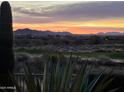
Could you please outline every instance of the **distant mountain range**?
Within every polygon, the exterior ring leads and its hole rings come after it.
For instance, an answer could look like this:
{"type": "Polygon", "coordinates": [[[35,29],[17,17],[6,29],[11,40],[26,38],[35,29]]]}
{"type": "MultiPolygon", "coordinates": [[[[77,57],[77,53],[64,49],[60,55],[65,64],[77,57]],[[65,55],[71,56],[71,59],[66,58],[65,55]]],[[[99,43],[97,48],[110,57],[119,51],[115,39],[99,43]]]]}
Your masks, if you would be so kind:
{"type": "Polygon", "coordinates": [[[47,30],[46,31],[36,30],[32,30],[27,28],[25,29],[19,29],[14,32],[16,35],[26,35],[39,36],[44,36],[53,35],[51,36],[58,35],[64,36],[67,35],[72,35],[72,33],[68,32],[55,32],[47,30]]]}
{"type": "Polygon", "coordinates": [[[105,32],[107,33],[99,32],[101,33],[97,33],[97,35],[100,35],[111,36],[109,35],[114,36],[124,35],[124,31],[123,33],[119,32],[105,32]]]}
{"type": "MultiPolygon", "coordinates": [[[[40,30],[33,30],[26,28],[24,29],[19,29],[15,31],[14,30],[14,34],[19,35],[26,35],[39,36],[45,36],[52,35],[50,36],[58,35],[63,36],[70,35],[74,35],[72,33],[68,32],[55,32],[47,30],[44,31],[40,30]]],[[[96,35],[101,35],[106,36],[106,35],[109,36],[107,35],[114,36],[124,35],[124,31],[123,33],[119,32],[109,32],[103,33],[105,32],[101,32],[96,34],[96,35]]],[[[83,36],[95,35],[95,34],[80,34],[83,36]]]]}

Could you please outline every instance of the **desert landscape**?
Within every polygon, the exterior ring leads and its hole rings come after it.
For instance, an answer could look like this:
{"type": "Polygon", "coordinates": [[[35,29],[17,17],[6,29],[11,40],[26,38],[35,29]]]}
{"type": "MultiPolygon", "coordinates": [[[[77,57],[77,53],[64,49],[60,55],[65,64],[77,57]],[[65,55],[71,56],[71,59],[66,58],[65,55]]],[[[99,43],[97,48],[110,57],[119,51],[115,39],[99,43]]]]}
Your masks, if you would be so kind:
{"type": "Polygon", "coordinates": [[[120,92],[124,91],[124,29],[123,10],[124,6],[124,2],[119,1],[117,2],[111,1],[113,2],[78,2],[80,1],[74,2],[42,2],[38,1],[22,2],[10,1],[12,2],[2,1],[0,9],[0,60],[0,91],[5,92],[5,91],[18,92],[82,92],[114,92],[118,91],[120,92]]]}

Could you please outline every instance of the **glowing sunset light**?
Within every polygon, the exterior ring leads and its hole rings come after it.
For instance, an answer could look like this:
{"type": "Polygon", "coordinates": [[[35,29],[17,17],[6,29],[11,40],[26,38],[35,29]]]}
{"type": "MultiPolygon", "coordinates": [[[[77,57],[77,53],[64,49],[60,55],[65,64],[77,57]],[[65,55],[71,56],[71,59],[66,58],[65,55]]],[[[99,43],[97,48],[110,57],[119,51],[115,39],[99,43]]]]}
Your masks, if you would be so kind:
{"type": "Polygon", "coordinates": [[[75,2],[70,2],[62,1],[61,3],[56,1],[54,2],[37,1],[27,2],[22,2],[12,1],[14,2],[10,2],[12,6],[13,13],[13,17],[14,25],[13,23],[14,30],[26,28],[37,30],[43,30],[60,31],[68,31],[75,34],[88,34],[102,32],[124,32],[124,11],[123,13],[124,6],[124,2],[119,1],[117,2],[112,1],[108,2],[100,2],[96,1],[92,2],[88,1],[88,2],[79,1],[75,2]]]}

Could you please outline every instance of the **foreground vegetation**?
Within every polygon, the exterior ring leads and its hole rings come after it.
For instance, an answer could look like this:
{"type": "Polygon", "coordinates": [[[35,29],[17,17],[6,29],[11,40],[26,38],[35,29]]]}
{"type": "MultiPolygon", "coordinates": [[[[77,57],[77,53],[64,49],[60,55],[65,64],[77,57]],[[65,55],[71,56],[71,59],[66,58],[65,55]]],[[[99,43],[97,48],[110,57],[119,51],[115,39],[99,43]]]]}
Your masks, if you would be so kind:
{"type": "MultiPolygon", "coordinates": [[[[49,92],[51,91],[55,92],[58,91],[62,92],[63,91],[69,92],[73,91],[71,92],[77,91],[75,92],[82,91],[88,92],[95,91],[115,91],[119,88],[114,88],[114,89],[109,87],[114,78],[113,76],[112,78],[112,74],[111,70],[106,76],[105,74],[105,70],[103,70],[97,73],[92,73],[92,70],[93,66],[90,66],[86,63],[88,62],[82,62],[82,60],[78,57],[71,56],[68,58],[67,58],[60,54],[56,54],[58,55],[52,56],[44,55],[44,62],[45,62],[43,79],[42,83],[38,81],[43,78],[35,79],[33,78],[32,73],[30,69],[30,66],[26,62],[24,69],[25,74],[24,76],[25,84],[26,86],[25,91],[32,91],[30,92],[37,91],[45,91],[49,92]]],[[[20,85],[18,84],[16,80],[13,80],[16,82],[14,83],[16,86],[16,91],[20,91],[22,90],[20,85]]]]}

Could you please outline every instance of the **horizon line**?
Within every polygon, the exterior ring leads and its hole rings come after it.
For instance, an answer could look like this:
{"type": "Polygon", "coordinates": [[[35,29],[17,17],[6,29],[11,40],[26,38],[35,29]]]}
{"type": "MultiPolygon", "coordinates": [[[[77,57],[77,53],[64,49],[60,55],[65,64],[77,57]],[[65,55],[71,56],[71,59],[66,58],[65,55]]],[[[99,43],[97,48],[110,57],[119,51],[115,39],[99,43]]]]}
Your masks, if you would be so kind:
{"type": "Polygon", "coordinates": [[[111,32],[113,31],[109,32],[103,32],[91,33],[83,34],[85,33],[80,34],[76,34],[69,31],[59,31],[47,30],[39,30],[27,28],[22,28],[20,29],[20,28],[12,31],[15,32],[18,30],[22,30],[26,29],[38,31],[48,31],[57,33],[66,32],[70,33],[74,35],[98,35],[100,33],[104,34],[109,33],[117,33],[124,34],[124,32],[117,32],[115,31],[111,32]]]}

